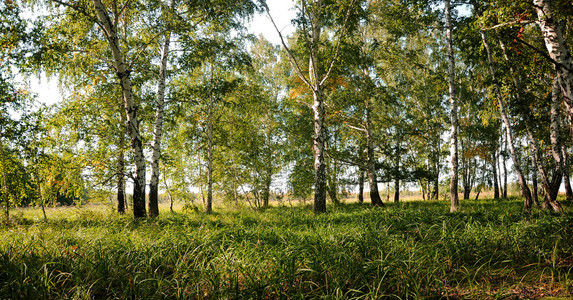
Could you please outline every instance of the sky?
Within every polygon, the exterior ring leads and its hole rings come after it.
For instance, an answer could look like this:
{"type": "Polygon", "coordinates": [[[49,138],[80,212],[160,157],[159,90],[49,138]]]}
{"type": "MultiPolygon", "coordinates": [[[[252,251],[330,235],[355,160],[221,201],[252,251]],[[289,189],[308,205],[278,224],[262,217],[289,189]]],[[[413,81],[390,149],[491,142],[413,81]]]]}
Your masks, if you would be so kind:
{"type": "MultiPolygon", "coordinates": [[[[295,30],[290,21],[296,14],[292,7],[294,6],[294,0],[267,0],[271,15],[284,37],[289,35],[295,30]]],[[[30,90],[38,95],[38,100],[49,105],[57,103],[62,100],[59,90],[56,78],[47,78],[43,75],[39,78],[34,76],[29,80],[30,90]]],[[[266,39],[275,44],[280,45],[280,38],[274,27],[266,14],[255,15],[248,27],[250,32],[258,36],[262,34],[266,39]]]]}

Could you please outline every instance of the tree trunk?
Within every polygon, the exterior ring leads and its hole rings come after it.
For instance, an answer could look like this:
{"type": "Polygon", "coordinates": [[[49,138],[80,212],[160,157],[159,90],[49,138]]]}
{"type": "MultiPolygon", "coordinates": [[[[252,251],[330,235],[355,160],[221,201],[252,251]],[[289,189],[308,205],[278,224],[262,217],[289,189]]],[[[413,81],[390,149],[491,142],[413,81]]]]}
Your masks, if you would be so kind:
{"type": "Polygon", "coordinates": [[[433,189],[431,197],[431,199],[436,200],[440,199],[439,198],[439,183],[440,161],[440,151],[441,153],[440,139],[441,138],[437,137],[435,145],[436,147],[434,153],[435,157],[434,158],[434,172],[433,185],[433,189]]]}
{"type": "MultiPolygon", "coordinates": [[[[506,137],[510,150],[513,161],[514,167],[517,173],[522,195],[524,199],[524,210],[529,211],[531,207],[532,203],[531,193],[528,186],[522,171],[515,149],[514,150],[513,134],[510,121],[505,110],[505,106],[498,83],[489,46],[484,31],[481,32],[482,41],[487,54],[489,67],[494,84],[496,95],[498,99],[500,113],[506,128],[506,137]]],[[[505,186],[505,193],[507,189],[505,186]]]]}
{"type": "MultiPolygon", "coordinates": [[[[545,192],[544,202],[542,206],[545,209],[549,208],[555,194],[553,190],[552,185],[549,180],[549,178],[545,169],[540,162],[539,152],[540,153],[538,144],[537,140],[533,135],[528,125],[528,136],[530,140],[530,144],[532,148],[532,155],[535,161],[537,166],[537,170],[541,178],[542,185],[545,192]]],[[[559,174],[555,174],[554,177],[559,176],[559,174]]]]}
{"type": "MultiPolygon", "coordinates": [[[[538,170],[541,177],[545,193],[544,201],[542,205],[543,209],[552,209],[556,212],[562,212],[561,205],[556,200],[559,189],[562,179],[562,175],[563,161],[559,136],[560,127],[559,122],[560,99],[559,98],[560,91],[557,77],[553,83],[552,94],[551,120],[550,131],[550,136],[552,148],[552,152],[556,165],[552,180],[550,182],[545,168],[541,165],[538,155],[540,153],[538,147],[537,143],[528,125],[528,131],[533,148],[535,158],[538,163],[538,170]]],[[[531,123],[531,120],[526,120],[527,125],[531,123]]]]}
{"type": "Polygon", "coordinates": [[[315,175],[314,182],[315,193],[314,194],[314,213],[322,213],[326,212],[326,173],[325,150],[326,127],[324,123],[325,116],[323,96],[324,97],[321,86],[317,90],[313,91],[314,99],[313,107],[314,117],[314,135],[313,142],[314,164],[315,175]]]}
{"type": "Polygon", "coordinates": [[[5,215],[6,223],[10,222],[9,221],[9,193],[7,179],[6,164],[6,160],[4,151],[3,140],[3,133],[1,129],[0,130],[0,153],[2,166],[3,188],[3,195],[5,206],[5,215]]]}
{"type": "Polygon", "coordinates": [[[113,56],[114,64],[123,94],[125,113],[126,111],[128,131],[131,141],[131,146],[134,154],[135,168],[133,200],[133,207],[134,217],[138,218],[146,216],[145,199],[145,176],[146,171],[142,140],[139,129],[138,112],[138,108],[134,101],[131,81],[130,76],[131,71],[125,61],[124,55],[119,44],[120,40],[117,35],[117,25],[112,22],[104,5],[101,0],[92,0],[94,5],[95,10],[105,36],[108,41],[113,56]]]}
{"type": "MultiPolygon", "coordinates": [[[[163,46],[161,61],[159,72],[159,76],[157,84],[156,109],[155,118],[153,143],[152,150],[151,173],[149,203],[149,213],[150,217],[156,217],[159,215],[158,202],[158,189],[160,172],[159,165],[159,160],[161,156],[161,145],[162,131],[164,116],[164,102],[165,96],[166,76],[167,64],[169,53],[170,40],[171,34],[169,30],[165,34],[165,38],[163,46]]],[[[171,6],[173,6],[173,0],[171,2],[171,6]]]]}
{"type": "Polygon", "coordinates": [[[459,141],[461,149],[462,156],[461,160],[462,178],[463,196],[464,201],[465,200],[469,199],[469,193],[468,189],[469,181],[469,160],[467,160],[464,154],[466,151],[463,138],[459,139],[459,141]]]}
{"type": "Polygon", "coordinates": [[[537,171],[537,162],[534,156],[532,155],[531,154],[532,182],[532,187],[533,191],[532,192],[533,204],[537,207],[539,207],[539,202],[538,198],[539,194],[538,190],[537,171]]]}
{"type": "MultiPolygon", "coordinates": [[[[313,10],[308,11],[308,16],[311,27],[309,50],[310,58],[309,56],[308,82],[313,93],[313,103],[312,108],[314,116],[313,126],[314,130],[313,143],[314,167],[315,174],[314,183],[314,213],[322,213],[326,212],[326,176],[325,145],[327,133],[325,123],[324,88],[321,76],[319,76],[318,63],[319,62],[318,53],[322,28],[322,23],[320,13],[320,8],[323,2],[319,0],[314,3],[318,6],[313,10]]],[[[307,4],[303,1],[303,11],[307,4]]]]}
{"type": "Polygon", "coordinates": [[[363,190],[364,192],[364,185],[365,175],[363,170],[361,169],[359,169],[359,184],[358,199],[359,203],[363,203],[364,201],[363,190]]]}
{"type": "Polygon", "coordinates": [[[388,202],[390,198],[390,182],[386,182],[386,201],[388,202]]]}
{"type": "Polygon", "coordinates": [[[397,203],[399,202],[400,184],[400,175],[401,153],[400,149],[401,145],[401,133],[398,132],[396,140],[395,163],[394,161],[395,166],[394,173],[395,178],[394,179],[395,190],[394,193],[394,202],[397,203]]]}
{"type": "Polygon", "coordinates": [[[36,173],[34,177],[35,177],[36,184],[38,189],[38,191],[40,198],[40,204],[44,220],[44,222],[47,222],[47,215],[45,209],[45,200],[43,195],[41,186],[37,170],[35,173],[36,173]]]}
{"type": "Polygon", "coordinates": [[[507,152],[507,138],[504,138],[503,141],[503,155],[501,156],[502,160],[503,172],[503,198],[507,198],[507,164],[505,160],[505,156],[507,152]]]}
{"type": "Polygon", "coordinates": [[[365,111],[366,115],[366,128],[367,150],[367,170],[369,182],[371,202],[373,206],[383,206],[383,203],[379,194],[377,177],[375,164],[376,162],[374,151],[374,140],[372,127],[371,114],[371,107],[370,103],[371,99],[366,99],[366,107],[365,111]]]}
{"type": "Polygon", "coordinates": [[[479,198],[480,192],[481,194],[482,186],[480,185],[477,187],[477,191],[476,196],[474,200],[477,201],[479,198]]]}
{"type": "MultiPolygon", "coordinates": [[[[126,201],[125,196],[125,161],[124,154],[125,140],[124,133],[122,130],[119,137],[119,150],[117,168],[117,194],[118,212],[121,214],[125,213],[125,205],[126,201]]],[[[123,129],[123,125],[119,127],[123,129]]]]}
{"type": "MultiPolygon", "coordinates": [[[[568,116],[573,118],[573,73],[571,57],[563,36],[561,29],[553,15],[553,8],[550,0],[534,0],[533,3],[536,9],[540,26],[549,55],[554,62],[562,93],[568,116]]],[[[570,130],[573,137],[573,123],[570,123],[570,130]]]]}
{"type": "Polygon", "coordinates": [[[334,174],[329,175],[330,179],[327,185],[328,190],[328,194],[331,199],[331,200],[335,205],[339,205],[340,203],[337,192],[338,188],[337,185],[336,172],[335,170],[331,170],[334,174]]]}
{"type": "Polygon", "coordinates": [[[328,194],[331,199],[331,200],[335,205],[339,205],[340,203],[340,201],[337,196],[337,191],[336,184],[332,183],[329,185],[328,186],[328,194]]]}
{"type": "Polygon", "coordinates": [[[164,170],[163,174],[164,174],[163,178],[165,187],[169,198],[170,204],[170,212],[173,212],[173,207],[174,201],[171,192],[167,183],[166,176],[166,168],[164,164],[164,170]]]}
{"type": "Polygon", "coordinates": [[[561,101],[560,97],[561,93],[558,75],[556,75],[552,88],[552,96],[551,117],[550,134],[552,154],[556,164],[556,168],[554,172],[550,188],[551,188],[550,203],[548,203],[550,208],[559,213],[563,211],[561,206],[557,200],[557,197],[561,183],[563,178],[564,160],[562,153],[562,147],[560,137],[560,115],[561,101]]]}
{"type": "Polygon", "coordinates": [[[467,201],[470,197],[470,195],[472,187],[472,176],[471,171],[472,167],[471,163],[472,161],[471,159],[466,163],[465,168],[466,168],[463,173],[465,173],[465,179],[463,184],[464,186],[464,190],[463,199],[467,201]]]}
{"type": "Polygon", "coordinates": [[[395,203],[399,203],[400,184],[400,181],[398,177],[396,177],[395,180],[394,184],[395,186],[394,197],[394,201],[395,203]]]}
{"type": "Polygon", "coordinates": [[[213,68],[213,63],[211,63],[210,70],[210,81],[211,89],[209,97],[208,115],[207,126],[207,137],[208,141],[207,154],[207,192],[206,211],[207,215],[212,213],[213,191],[213,180],[212,176],[213,170],[213,108],[214,103],[213,98],[213,68]]]}
{"type": "Polygon", "coordinates": [[[493,154],[493,159],[491,165],[493,174],[494,184],[494,199],[498,199],[500,196],[499,189],[499,185],[497,171],[497,149],[493,154]]]}
{"type": "Polygon", "coordinates": [[[457,101],[455,91],[455,61],[453,48],[450,0],[445,0],[446,34],[446,38],[448,46],[448,53],[449,63],[448,68],[450,107],[450,121],[451,125],[450,148],[451,161],[450,166],[451,166],[450,181],[450,213],[459,210],[458,185],[458,136],[457,138],[458,130],[457,101]]]}
{"type": "Polygon", "coordinates": [[[567,153],[564,146],[562,144],[561,152],[562,150],[563,162],[564,162],[563,173],[564,178],[563,179],[565,187],[567,200],[573,200],[573,191],[570,183],[569,168],[569,161],[567,153]]]}
{"type": "Polygon", "coordinates": [[[272,167],[269,163],[266,167],[263,191],[263,196],[262,194],[263,200],[263,207],[268,209],[269,205],[270,193],[270,187],[272,180],[272,167]]]}
{"type": "MultiPolygon", "coordinates": [[[[502,174],[502,168],[500,164],[500,162],[504,162],[502,163],[505,164],[505,162],[504,158],[502,154],[503,153],[500,148],[500,152],[496,154],[498,158],[497,164],[498,172],[498,180],[500,188],[500,196],[501,198],[505,198],[504,195],[504,188],[502,174]]],[[[500,137],[500,147],[503,142],[503,139],[504,138],[500,137]]]]}

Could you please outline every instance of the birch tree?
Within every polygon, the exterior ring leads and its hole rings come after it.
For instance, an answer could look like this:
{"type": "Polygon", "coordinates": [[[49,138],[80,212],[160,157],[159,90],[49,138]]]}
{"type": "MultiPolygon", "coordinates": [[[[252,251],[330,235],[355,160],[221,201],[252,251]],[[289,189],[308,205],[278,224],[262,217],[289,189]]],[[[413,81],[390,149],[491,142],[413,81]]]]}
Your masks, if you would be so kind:
{"type": "Polygon", "coordinates": [[[149,186],[149,216],[154,217],[159,215],[158,201],[159,179],[160,174],[159,163],[161,152],[161,143],[163,127],[165,94],[167,73],[168,62],[171,40],[171,29],[169,25],[169,19],[174,12],[175,0],[170,0],[169,6],[165,5],[162,8],[162,17],[166,25],[165,32],[161,49],[161,55],[159,68],[159,72],[157,80],[156,105],[156,109],[153,130],[153,137],[151,163],[151,176],[149,186]]]}
{"type": "MultiPolygon", "coordinates": [[[[146,166],[143,146],[143,138],[140,130],[139,105],[133,91],[132,75],[139,66],[136,64],[152,42],[156,40],[157,35],[153,35],[153,30],[139,36],[141,42],[135,46],[129,43],[131,35],[144,32],[149,28],[135,28],[136,23],[141,22],[136,26],[142,26],[142,21],[145,11],[141,11],[143,7],[140,2],[130,1],[110,1],[94,0],[87,2],[71,2],[60,0],[48,1],[55,4],[56,8],[63,8],[63,12],[84,18],[80,20],[75,20],[78,24],[69,28],[77,28],[79,24],[84,24],[85,28],[93,24],[100,30],[93,33],[97,36],[101,36],[105,42],[109,53],[108,57],[102,56],[98,58],[109,65],[115,73],[116,78],[121,89],[125,119],[135,166],[135,171],[133,175],[134,186],[133,193],[133,209],[134,217],[145,217],[147,214],[145,206],[146,166]],[[140,11],[135,13],[136,8],[140,11]]],[[[70,21],[68,17],[58,20],[59,22],[70,21]]],[[[82,51],[68,46],[72,51],[82,51]]]]}
{"type": "MultiPolygon", "coordinates": [[[[569,117],[573,117],[573,66],[570,51],[565,41],[559,21],[555,9],[555,4],[560,1],[538,0],[534,0],[533,3],[538,19],[538,23],[541,30],[548,53],[551,60],[554,65],[564,101],[569,117]]],[[[570,124],[572,137],[573,135],[573,123],[570,124]]]]}
{"type": "MultiPolygon", "coordinates": [[[[285,49],[294,70],[301,80],[312,91],[313,101],[311,106],[313,113],[313,126],[314,184],[314,213],[326,213],[326,162],[325,158],[326,148],[325,103],[325,83],[329,78],[340,54],[340,45],[349,32],[349,24],[353,11],[357,9],[359,4],[357,0],[333,2],[326,0],[301,0],[299,4],[300,29],[308,55],[308,68],[305,72],[300,57],[296,57],[285,41],[279,29],[275,26],[276,30],[280,37],[282,45],[285,49]],[[329,27],[336,28],[336,42],[334,48],[325,51],[330,51],[331,55],[324,57],[325,50],[321,40],[325,38],[322,33],[329,27]],[[337,12],[343,13],[337,16],[337,12]]],[[[266,7],[268,16],[272,20],[268,7],[266,7]]]]}
{"type": "Polygon", "coordinates": [[[458,137],[457,139],[458,130],[457,103],[455,87],[455,61],[452,38],[452,30],[453,28],[451,18],[451,11],[450,0],[445,0],[444,3],[445,7],[446,29],[446,38],[448,50],[448,57],[449,61],[448,74],[449,96],[450,100],[450,122],[451,126],[450,139],[450,154],[451,158],[450,165],[451,170],[450,177],[450,213],[459,210],[458,187],[458,137]]]}

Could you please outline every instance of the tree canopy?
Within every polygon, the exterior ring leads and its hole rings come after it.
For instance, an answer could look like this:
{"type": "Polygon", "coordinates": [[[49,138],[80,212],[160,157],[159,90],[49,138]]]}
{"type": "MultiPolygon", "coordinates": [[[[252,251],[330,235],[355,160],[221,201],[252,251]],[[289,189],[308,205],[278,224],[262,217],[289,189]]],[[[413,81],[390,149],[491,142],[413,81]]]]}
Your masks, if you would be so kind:
{"type": "Polygon", "coordinates": [[[458,210],[458,178],[463,199],[491,190],[495,198],[505,196],[513,183],[518,183],[526,212],[538,203],[538,193],[542,195],[541,207],[561,211],[557,196],[563,183],[569,199],[573,197],[569,182],[569,161],[573,132],[573,67],[570,54],[573,6],[570,1],[521,0],[517,1],[451,1],[302,0],[294,2],[293,34],[283,35],[265,1],[119,0],[48,0],[1,2],[0,43],[0,151],[2,155],[2,199],[8,216],[10,206],[116,200],[119,213],[131,208],[135,217],[158,216],[160,201],[179,201],[212,212],[214,202],[264,208],[276,201],[312,199],[315,213],[327,212],[327,198],[335,205],[351,195],[364,202],[363,192],[368,189],[372,206],[384,207],[384,196],[398,202],[403,191],[417,190],[423,199],[451,199],[451,212],[458,210]],[[25,80],[42,73],[58,79],[63,101],[51,107],[38,105],[25,80]],[[247,22],[257,13],[267,16],[281,42],[279,46],[251,33],[247,22]]]}

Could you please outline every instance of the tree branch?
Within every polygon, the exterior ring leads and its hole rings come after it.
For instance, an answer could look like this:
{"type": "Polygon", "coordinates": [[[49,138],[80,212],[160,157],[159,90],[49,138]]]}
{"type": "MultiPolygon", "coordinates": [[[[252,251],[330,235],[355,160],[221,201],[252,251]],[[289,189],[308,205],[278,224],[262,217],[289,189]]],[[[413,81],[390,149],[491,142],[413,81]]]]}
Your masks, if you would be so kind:
{"type": "MultiPolygon", "coordinates": [[[[316,58],[314,54],[314,45],[309,38],[309,33],[308,35],[309,30],[307,28],[303,18],[302,24],[303,28],[303,34],[305,38],[306,44],[309,49],[310,62],[309,63],[313,73],[311,73],[309,68],[309,79],[315,78],[316,81],[318,81],[317,74],[316,62],[316,58]]],[[[313,21],[305,0],[301,0],[301,9],[303,17],[306,15],[306,18],[310,21],[311,25],[313,21]]],[[[310,33],[311,37],[314,36],[314,28],[312,28],[313,32],[310,33]]],[[[316,43],[320,43],[320,41],[316,41],[316,43]]],[[[311,88],[313,91],[314,89],[312,86],[311,88]]]]}
{"type": "Polygon", "coordinates": [[[538,23],[538,21],[532,20],[516,20],[518,21],[513,21],[500,24],[487,28],[483,29],[486,30],[491,30],[506,26],[511,25],[526,25],[534,23],[538,23]]]}
{"type": "Polygon", "coordinates": [[[295,70],[295,71],[302,81],[306,84],[312,89],[312,86],[310,82],[304,75],[297,61],[290,50],[287,46],[282,35],[270,13],[270,11],[266,3],[264,3],[264,6],[266,10],[267,14],[267,15],[271,21],[280,38],[282,46],[284,47],[288,55],[289,59],[295,70]]]}
{"type": "Polygon", "coordinates": [[[141,46],[139,50],[129,65],[129,69],[131,69],[133,65],[148,46],[158,38],[161,34],[165,33],[164,31],[160,31],[151,38],[150,39],[148,42],[141,46]]]}
{"type": "Polygon", "coordinates": [[[312,109],[312,105],[306,102],[296,99],[294,100],[299,103],[304,105],[309,108],[312,109]]]}
{"type": "Polygon", "coordinates": [[[558,62],[551,58],[548,54],[534,46],[530,44],[516,36],[512,34],[508,34],[510,37],[523,44],[534,51],[541,55],[552,63],[556,66],[561,67],[570,72],[573,71],[570,69],[566,66],[558,62]]]}
{"type": "Polygon", "coordinates": [[[327,72],[323,78],[320,82],[320,85],[324,84],[324,83],[328,78],[331,72],[340,52],[340,50],[341,40],[344,35],[344,33],[346,30],[346,26],[350,16],[352,9],[354,6],[356,0],[353,0],[349,7],[345,17],[344,21],[336,48],[334,56],[330,64],[327,72]]]}
{"type": "Polygon", "coordinates": [[[87,10],[85,10],[85,8],[66,2],[59,0],[50,0],[52,1],[63,6],[70,8],[80,13],[86,17],[91,21],[99,25],[100,25],[100,22],[93,16],[89,14],[87,10]]]}
{"type": "Polygon", "coordinates": [[[349,128],[357,130],[362,132],[367,133],[367,130],[364,128],[357,127],[349,124],[346,122],[344,122],[349,128]]]}

